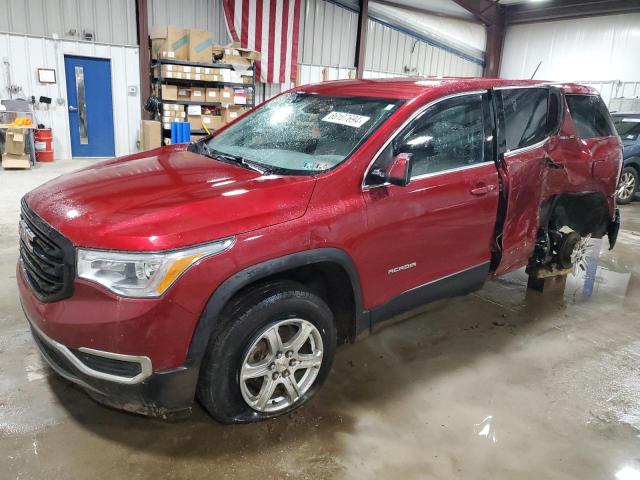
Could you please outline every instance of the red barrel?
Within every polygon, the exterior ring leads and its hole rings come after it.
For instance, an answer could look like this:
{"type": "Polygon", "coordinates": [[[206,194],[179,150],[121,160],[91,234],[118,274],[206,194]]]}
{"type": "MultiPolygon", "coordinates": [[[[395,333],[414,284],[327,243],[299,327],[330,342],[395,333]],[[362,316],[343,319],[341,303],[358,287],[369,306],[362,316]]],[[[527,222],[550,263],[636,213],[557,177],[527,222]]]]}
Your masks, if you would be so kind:
{"type": "Polygon", "coordinates": [[[51,162],[54,160],[53,153],[53,144],[52,129],[35,129],[35,139],[34,143],[36,156],[36,160],[40,162],[51,162]]]}

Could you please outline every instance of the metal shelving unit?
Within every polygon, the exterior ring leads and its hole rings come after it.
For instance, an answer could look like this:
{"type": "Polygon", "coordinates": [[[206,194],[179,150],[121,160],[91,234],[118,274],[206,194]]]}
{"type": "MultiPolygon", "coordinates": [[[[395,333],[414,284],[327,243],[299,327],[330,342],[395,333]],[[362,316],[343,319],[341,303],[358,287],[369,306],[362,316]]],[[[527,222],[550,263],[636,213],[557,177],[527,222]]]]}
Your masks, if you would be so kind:
{"type": "MultiPolygon", "coordinates": [[[[201,102],[186,100],[166,100],[162,99],[162,85],[175,85],[183,87],[216,88],[230,87],[250,89],[251,101],[244,105],[238,105],[244,107],[251,108],[255,106],[256,90],[255,67],[252,63],[251,68],[250,66],[252,83],[245,83],[186,79],[166,78],[162,77],[162,65],[176,65],[207,68],[236,70],[234,66],[230,64],[218,63],[207,63],[168,59],[158,59],[152,60],[150,70],[151,84],[155,86],[156,96],[162,103],[184,105],[184,106],[195,105],[206,107],[223,108],[223,104],[219,102],[201,102]]],[[[162,130],[163,142],[165,138],[170,137],[170,129],[166,129],[163,124],[162,130]]],[[[191,134],[196,135],[202,135],[208,133],[203,129],[191,130],[191,134]]]]}

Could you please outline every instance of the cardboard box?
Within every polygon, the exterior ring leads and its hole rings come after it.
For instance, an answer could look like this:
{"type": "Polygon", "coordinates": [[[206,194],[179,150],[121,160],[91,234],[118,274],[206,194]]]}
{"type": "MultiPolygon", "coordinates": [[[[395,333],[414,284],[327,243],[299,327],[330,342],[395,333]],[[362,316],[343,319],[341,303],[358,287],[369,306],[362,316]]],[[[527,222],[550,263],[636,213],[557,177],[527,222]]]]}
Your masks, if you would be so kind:
{"type": "Polygon", "coordinates": [[[30,156],[26,154],[17,155],[15,154],[3,154],[2,157],[2,167],[5,169],[14,169],[12,168],[21,169],[30,169],[31,167],[30,156]]]}
{"type": "Polygon", "coordinates": [[[234,88],[233,104],[238,105],[246,105],[247,103],[247,94],[244,88],[234,88]]]}
{"type": "Polygon", "coordinates": [[[212,61],[213,33],[207,31],[196,29],[191,29],[189,32],[189,60],[196,62],[211,63],[212,61]]]}
{"type": "Polygon", "coordinates": [[[190,127],[191,131],[198,130],[202,130],[202,121],[200,115],[196,115],[192,116],[190,114],[187,121],[190,123],[190,127]]]}
{"type": "Polygon", "coordinates": [[[243,112],[244,114],[244,110],[242,107],[230,106],[224,109],[223,110],[223,116],[225,124],[230,122],[234,120],[239,117],[243,112]]]}
{"type": "Polygon", "coordinates": [[[140,145],[141,150],[144,151],[159,147],[162,145],[161,124],[159,121],[147,120],[142,120],[141,124],[140,145]]]}
{"type": "Polygon", "coordinates": [[[239,49],[240,53],[243,57],[249,59],[247,60],[260,61],[261,59],[261,53],[257,51],[245,49],[239,49]]]}
{"type": "MultiPolygon", "coordinates": [[[[174,114],[182,110],[184,111],[184,105],[164,103],[166,104],[163,104],[163,111],[165,112],[169,112],[172,114],[174,114]]],[[[165,115],[168,113],[164,113],[165,115]]]]}
{"type": "Polygon", "coordinates": [[[191,93],[190,89],[186,88],[178,88],[177,95],[177,99],[180,100],[184,100],[189,101],[191,97],[191,93]]]}
{"type": "Polygon", "coordinates": [[[220,102],[223,104],[228,105],[233,105],[234,89],[231,87],[225,87],[220,89],[220,102]]]}
{"type": "Polygon", "coordinates": [[[202,115],[201,119],[203,126],[205,126],[211,131],[218,129],[224,125],[223,121],[223,117],[219,115],[202,115]]]}
{"type": "Polygon", "coordinates": [[[152,26],[149,33],[151,40],[151,48],[152,58],[156,59],[160,58],[184,60],[188,60],[189,50],[189,30],[170,25],[152,26]]]}
{"type": "Polygon", "coordinates": [[[25,131],[22,129],[16,129],[8,128],[6,134],[5,147],[5,151],[7,154],[18,155],[23,155],[25,152],[25,131]]]}
{"type": "Polygon", "coordinates": [[[226,52],[223,59],[223,63],[244,67],[248,67],[252,65],[252,61],[247,58],[243,57],[239,55],[227,55],[226,52]]]}
{"type": "Polygon", "coordinates": [[[199,117],[202,113],[202,107],[199,105],[189,105],[187,108],[187,113],[189,117],[193,116],[197,116],[199,117]]]}
{"type": "Polygon", "coordinates": [[[197,87],[193,87],[191,90],[190,100],[196,102],[204,102],[205,100],[205,88],[197,87]]]}
{"type": "Polygon", "coordinates": [[[226,82],[231,82],[231,70],[227,69],[220,69],[219,74],[221,78],[220,82],[221,81],[226,82]]]}
{"type": "Polygon", "coordinates": [[[177,95],[178,91],[178,87],[175,85],[162,85],[161,90],[162,99],[165,100],[174,100],[174,101],[178,99],[177,95]]]}
{"type": "Polygon", "coordinates": [[[205,101],[208,102],[220,102],[220,98],[221,94],[219,88],[206,88],[205,95],[205,101]]]}

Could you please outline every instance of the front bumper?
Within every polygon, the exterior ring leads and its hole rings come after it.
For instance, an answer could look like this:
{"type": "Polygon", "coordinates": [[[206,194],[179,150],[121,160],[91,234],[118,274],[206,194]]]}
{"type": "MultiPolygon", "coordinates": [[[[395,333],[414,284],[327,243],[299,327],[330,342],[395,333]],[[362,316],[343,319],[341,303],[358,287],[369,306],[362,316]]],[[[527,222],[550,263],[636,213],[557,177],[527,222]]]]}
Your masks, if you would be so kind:
{"type": "Polygon", "coordinates": [[[93,398],[100,403],[119,409],[150,416],[163,418],[190,415],[194,398],[194,386],[197,382],[198,368],[182,367],[167,371],[151,373],[151,364],[141,366],[140,374],[131,378],[108,374],[91,368],[78,358],[71,350],[46,335],[29,320],[29,322],[34,340],[43,357],[56,373],[81,387],[93,398]]]}

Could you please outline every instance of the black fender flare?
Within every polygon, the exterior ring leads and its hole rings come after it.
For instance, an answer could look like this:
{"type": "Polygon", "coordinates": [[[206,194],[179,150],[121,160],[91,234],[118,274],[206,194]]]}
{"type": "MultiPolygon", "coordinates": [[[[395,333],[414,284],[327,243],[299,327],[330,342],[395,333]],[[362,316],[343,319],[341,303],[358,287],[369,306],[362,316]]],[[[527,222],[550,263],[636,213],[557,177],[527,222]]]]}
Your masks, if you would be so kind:
{"type": "Polygon", "coordinates": [[[358,272],[352,259],[345,251],[337,248],[319,248],[300,252],[272,259],[256,264],[238,272],[228,278],[218,286],[209,299],[202,313],[194,331],[187,355],[185,366],[198,368],[203,357],[210,337],[217,323],[218,318],[228,301],[242,288],[263,278],[295,268],[322,262],[338,263],[348,274],[354,294],[355,309],[356,315],[358,317],[364,314],[362,294],[358,272]]]}

